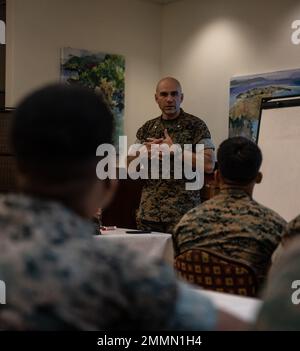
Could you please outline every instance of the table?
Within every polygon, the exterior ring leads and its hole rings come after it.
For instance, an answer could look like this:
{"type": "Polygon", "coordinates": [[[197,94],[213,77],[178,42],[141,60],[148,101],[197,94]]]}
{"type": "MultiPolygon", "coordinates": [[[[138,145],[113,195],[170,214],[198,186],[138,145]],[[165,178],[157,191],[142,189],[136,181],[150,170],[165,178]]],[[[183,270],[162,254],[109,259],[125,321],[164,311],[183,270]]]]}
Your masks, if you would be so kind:
{"type": "Polygon", "coordinates": [[[257,313],[261,306],[262,301],[258,299],[246,297],[224,293],[217,292],[200,289],[195,289],[200,293],[210,298],[216,306],[225,311],[230,313],[235,316],[245,321],[250,323],[255,321],[257,313]]]}
{"type": "Polygon", "coordinates": [[[130,249],[138,251],[147,257],[154,258],[161,258],[173,266],[174,258],[174,252],[173,248],[172,235],[170,234],[154,232],[147,234],[127,234],[126,231],[133,229],[117,228],[118,229],[103,231],[103,235],[95,236],[96,241],[103,241],[107,240],[128,246],[130,249]]]}

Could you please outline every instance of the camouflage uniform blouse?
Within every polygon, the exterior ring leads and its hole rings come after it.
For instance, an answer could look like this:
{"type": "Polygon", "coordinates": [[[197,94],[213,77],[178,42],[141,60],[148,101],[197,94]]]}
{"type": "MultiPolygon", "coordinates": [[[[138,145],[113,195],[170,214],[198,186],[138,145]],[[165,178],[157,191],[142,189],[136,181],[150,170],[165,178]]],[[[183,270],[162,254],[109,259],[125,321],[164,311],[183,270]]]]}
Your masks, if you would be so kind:
{"type": "Polygon", "coordinates": [[[292,239],[285,249],[282,255],[271,268],[270,274],[268,277],[268,283],[263,295],[263,304],[256,321],[255,330],[264,330],[283,331],[287,330],[300,331],[300,288],[300,237],[292,239]]]}
{"type": "Polygon", "coordinates": [[[283,234],[281,243],[278,246],[274,252],[272,256],[272,261],[273,263],[277,261],[282,255],[285,251],[285,249],[287,245],[290,240],[300,236],[300,215],[298,215],[298,216],[289,222],[285,229],[283,234]]]}
{"type": "Polygon", "coordinates": [[[190,211],[184,216],[176,227],[174,233],[174,243],[176,255],[190,249],[205,248],[213,250],[231,258],[237,259],[249,265],[256,271],[259,281],[263,280],[271,262],[271,256],[281,239],[281,236],[286,224],[285,220],[273,211],[261,205],[251,198],[247,193],[239,189],[231,188],[229,189],[224,189],[216,196],[190,211]]]}
{"type": "MultiPolygon", "coordinates": [[[[140,205],[138,213],[138,219],[155,222],[178,222],[187,211],[200,204],[200,190],[185,190],[186,179],[159,179],[157,180],[147,180],[143,188],[140,205]]],[[[209,130],[204,122],[199,118],[185,112],[181,109],[180,115],[174,120],[163,120],[161,116],[148,121],[137,131],[137,143],[143,143],[147,141],[147,138],[159,138],[164,137],[164,129],[167,129],[170,136],[175,144],[180,144],[183,150],[184,144],[192,144],[195,152],[195,144],[204,144],[204,148],[214,148],[209,130]]]]}
{"type": "Polygon", "coordinates": [[[159,261],[145,262],[145,258],[129,250],[125,247],[95,240],[92,235],[94,231],[92,224],[58,203],[25,196],[7,195],[0,197],[0,279],[6,283],[6,305],[0,305],[0,330],[96,330],[115,329],[119,330],[166,329],[213,328],[215,321],[215,310],[207,299],[198,295],[198,299],[188,292],[185,286],[178,284],[171,268],[159,261]],[[187,320],[183,319],[181,313],[187,313],[187,320]],[[196,304],[199,310],[193,313],[196,304]],[[189,301],[193,301],[193,306],[189,305],[189,301]]]}
{"type": "Polygon", "coordinates": [[[299,215],[289,222],[286,228],[284,233],[283,238],[287,239],[291,239],[295,237],[300,236],[300,215],[299,215]]]}

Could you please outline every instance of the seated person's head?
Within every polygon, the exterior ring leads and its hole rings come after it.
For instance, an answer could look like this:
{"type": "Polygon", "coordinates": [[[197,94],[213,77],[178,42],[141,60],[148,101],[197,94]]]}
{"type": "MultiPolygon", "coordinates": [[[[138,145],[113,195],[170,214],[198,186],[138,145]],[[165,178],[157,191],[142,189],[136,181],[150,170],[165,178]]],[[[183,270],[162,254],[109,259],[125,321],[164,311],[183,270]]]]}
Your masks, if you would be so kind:
{"type": "Polygon", "coordinates": [[[216,175],[217,181],[219,181],[220,185],[229,185],[246,187],[251,186],[253,187],[255,183],[260,183],[262,179],[262,175],[259,171],[262,161],[262,154],[259,148],[255,143],[248,139],[243,137],[234,137],[225,140],[221,143],[217,152],[218,168],[216,175]]]}
{"type": "Polygon", "coordinates": [[[60,201],[72,208],[82,216],[91,217],[98,207],[103,207],[105,198],[111,194],[111,183],[98,180],[96,176],[96,165],[100,158],[96,159],[96,150],[99,145],[105,143],[112,144],[113,122],[113,117],[109,109],[100,96],[89,90],[79,87],[55,84],[41,89],[31,94],[20,103],[15,112],[11,133],[11,143],[16,156],[18,175],[18,183],[21,191],[37,196],[60,201]]]}

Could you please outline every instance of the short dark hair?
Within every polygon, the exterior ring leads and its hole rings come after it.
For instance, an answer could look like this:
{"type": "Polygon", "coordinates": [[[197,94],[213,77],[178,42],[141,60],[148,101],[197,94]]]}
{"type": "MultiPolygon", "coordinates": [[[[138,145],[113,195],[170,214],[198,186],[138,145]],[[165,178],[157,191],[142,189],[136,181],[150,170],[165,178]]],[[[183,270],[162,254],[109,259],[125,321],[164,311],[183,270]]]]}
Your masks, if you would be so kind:
{"type": "Polygon", "coordinates": [[[96,163],[96,150],[99,144],[107,143],[111,144],[114,124],[112,114],[102,97],[93,91],[82,87],[59,84],[53,84],[37,90],[24,99],[16,109],[11,130],[11,143],[17,160],[17,164],[20,170],[31,175],[45,177],[50,181],[66,181],[71,178],[80,177],[84,171],[85,165],[96,163]]]}
{"type": "Polygon", "coordinates": [[[233,137],[222,142],[219,147],[217,154],[218,166],[221,174],[225,180],[240,184],[248,184],[254,180],[258,173],[262,162],[262,155],[261,151],[257,145],[249,139],[242,137],[233,137]]]}

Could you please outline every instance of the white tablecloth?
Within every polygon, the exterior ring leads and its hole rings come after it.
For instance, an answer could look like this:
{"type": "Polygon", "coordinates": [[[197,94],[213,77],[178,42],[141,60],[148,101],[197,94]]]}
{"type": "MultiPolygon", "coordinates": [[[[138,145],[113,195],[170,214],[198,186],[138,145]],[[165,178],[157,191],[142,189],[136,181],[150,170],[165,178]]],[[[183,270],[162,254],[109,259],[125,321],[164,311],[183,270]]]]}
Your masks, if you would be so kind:
{"type": "Polygon", "coordinates": [[[147,257],[159,258],[163,259],[170,264],[173,265],[174,255],[172,239],[172,235],[170,234],[160,233],[154,232],[147,234],[127,234],[126,231],[131,229],[118,228],[114,230],[103,231],[103,235],[95,236],[95,239],[100,241],[107,240],[126,245],[131,249],[138,251],[147,257]]]}
{"type": "Polygon", "coordinates": [[[203,294],[211,299],[215,305],[221,309],[234,315],[245,321],[252,323],[256,318],[257,313],[262,303],[262,301],[258,299],[246,297],[224,293],[220,293],[218,292],[199,289],[194,289],[203,294]]]}

